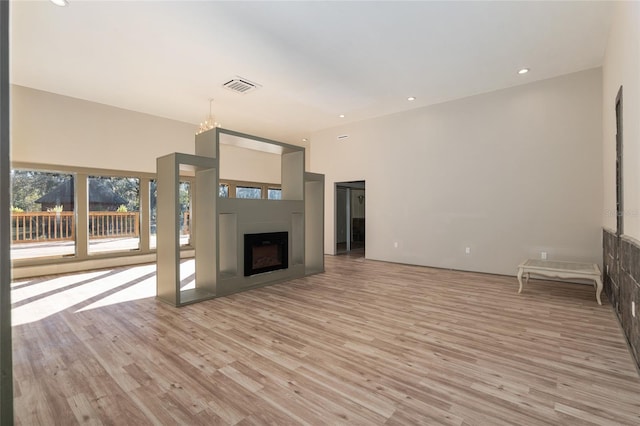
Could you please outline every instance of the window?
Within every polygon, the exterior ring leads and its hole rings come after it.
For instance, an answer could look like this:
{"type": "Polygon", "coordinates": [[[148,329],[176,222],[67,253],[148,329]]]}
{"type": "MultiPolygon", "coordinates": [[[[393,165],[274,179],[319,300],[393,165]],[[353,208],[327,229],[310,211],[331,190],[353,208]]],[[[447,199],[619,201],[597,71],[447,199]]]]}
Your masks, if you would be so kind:
{"type": "Polygon", "coordinates": [[[229,198],[229,185],[227,184],[220,184],[219,187],[219,197],[224,198],[229,198]]]}
{"type": "Polygon", "coordinates": [[[89,253],[135,250],[139,249],[140,235],[139,190],[140,186],[138,178],[122,177],[91,176],[88,180],[88,190],[89,212],[88,223],[89,253]]]}
{"type": "MultiPolygon", "coordinates": [[[[150,173],[130,174],[114,172],[108,175],[100,175],[98,170],[76,169],[53,165],[43,169],[22,167],[11,170],[11,257],[22,265],[37,264],[42,257],[72,257],[76,260],[87,260],[89,256],[117,253],[127,253],[134,250],[146,253],[157,247],[156,232],[157,210],[157,182],[150,173]],[[142,230],[149,233],[149,244],[143,246],[141,235],[142,230]],[[149,195],[141,197],[141,188],[148,189],[149,195]],[[88,206],[88,211],[78,209],[78,206],[88,206]],[[141,202],[147,200],[149,205],[141,206],[141,202]],[[141,208],[149,213],[141,216],[141,208]],[[89,242],[85,246],[77,242],[89,242]],[[86,187],[86,192],[77,190],[86,187]],[[82,212],[86,217],[77,217],[82,212]],[[79,227],[78,223],[86,226],[79,227]]],[[[181,177],[179,189],[180,223],[180,245],[185,246],[191,245],[191,177],[181,177]]],[[[226,192],[230,193],[236,187],[225,184],[226,192]]]]}
{"type": "MultiPolygon", "coordinates": [[[[191,205],[190,182],[181,180],[179,188],[180,223],[180,245],[185,246],[190,244],[191,219],[191,205]]],[[[150,220],[149,224],[150,236],[150,248],[153,249],[157,247],[157,181],[151,179],[149,188],[150,192],[150,220]]]]}
{"type": "Polygon", "coordinates": [[[191,221],[191,183],[183,180],[179,185],[180,230],[180,246],[190,245],[191,221]]]}
{"type": "Polygon", "coordinates": [[[258,187],[236,186],[236,198],[253,199],[258,199],[262,198],[262,189],[258,187]]]}
{"type": "Polygon", "coordinates": [[[218,194],[219,198],[231,198],[254,199],[259,199],[282,200],[282,193],[280,185],[275,183],[268,183],[248,181],[221,180],[218,194]]]}
{"type": "Polygon", "coordinates": [[[268,191],[268,199],[273,200],[281,200],[282,198],[282,190],[278,188],[269,188],[268,191]]]}
{"type": "Polygon", "coordinates": [[[13,169],[10,174],[11,184],[11,259],[22,259],[54,256],[75,255],[75,247],[74,180],[73,174],[30,170],[21,170],[13,169]]]}
{"type": "Polygon", "coordinates": [[[154,179],[150,180],[149,189],[150,194],[149,195],[150,210],[149,215],[149,225],[150,239],[149,244],[152,249],[157,247],[157,180],[154,179]]]}

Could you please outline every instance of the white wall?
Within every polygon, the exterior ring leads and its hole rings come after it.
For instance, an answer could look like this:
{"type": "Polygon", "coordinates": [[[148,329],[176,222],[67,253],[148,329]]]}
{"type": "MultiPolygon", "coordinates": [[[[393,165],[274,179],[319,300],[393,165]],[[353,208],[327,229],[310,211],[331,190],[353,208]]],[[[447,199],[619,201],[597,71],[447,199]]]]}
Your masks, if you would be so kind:
{"type": "Polygon", "coordinates": [[[196,126],[189,124],[82,100],[14,85],[11,91],[11,151],[12,161],[146,172],[156,172],[156,158],[173,152],[194,153],[194,137],[196,126]]]}
{"type": "MultiPolygon", "coordinates": [[[[156,158],[175,152],[194,154],[195,150],[195,125],[167,119],[15,85],[11,89],[12,161],[34,163],[156,173],[156,158]]],[[[227,179],[275,183],[280,183],[280,156],[261,152],[223,145],[221,149],[221,177],[227,179]]]]}
{"type": "Polygon", "coordinates": [[[281,181],[281,156],[278,154],[272,154],[249,149],[226,145],[220,145],[220,176],[221,180],[234,180],[258,182],[279,184],[281,181]]]}
{"type": "Polygon", "coordinates": [[[322,131],[312,135],[311,171],[326,174],[325,247],[331,254],[334,249],[334,182],[366,180],[366,256],[372,259],[514,275],[519,262],[529,257],[540,257],[540,251],[547,251],[550,258],[601,262],[602,171],[601,149],[602,113],[601,69],[595,69],[517,87],[322,131]],[[349,139],[337,141],[336,136],[348,133],[349,139]],[[471,247],[471,255],[464,255],[465,247],[471,247]]]}
{"type": "Polygon", "coordinates": [[[615,231],[616,227],[616,210],[615,161],[616,150],[615,99],[620,86],[623,86],[623,150],[624,234],[640,240],[640,2],[616,2],[603,68],[603,162],[604,184],[603,225],[615,231]]]}

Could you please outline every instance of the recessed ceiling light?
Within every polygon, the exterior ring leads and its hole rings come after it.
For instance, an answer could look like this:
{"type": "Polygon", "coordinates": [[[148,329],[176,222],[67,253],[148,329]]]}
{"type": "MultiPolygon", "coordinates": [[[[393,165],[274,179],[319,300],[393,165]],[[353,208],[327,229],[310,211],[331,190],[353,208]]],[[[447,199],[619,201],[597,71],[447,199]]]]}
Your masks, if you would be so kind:
{"type": "Polygon", "coordinates": [[[417,99],[413,96],[411,96],[406,99],[409,101],[413,101],[417,99]]]}
{"type": "Polygon", "coordinates": [[[345,115],[344,114],[340,114],[339,117],[340,118],[345,118],[345,115]]]}
{"type": "Polygon", "coordinates": [[[522,75],[527,73],[529,72],[529,68],[523,68],[518,71],[518,74],[522,75]]]}
{"type": "Polygon", "coordinates": [[[68,1],[66,0],[49,0],[55,5],[63,7],[68,5],[68,1]]]}
{"type": "Polygon", "coordinates": [[[302,138],[302,142],[306,142],[309,140],[306,138],[302,138]]]}

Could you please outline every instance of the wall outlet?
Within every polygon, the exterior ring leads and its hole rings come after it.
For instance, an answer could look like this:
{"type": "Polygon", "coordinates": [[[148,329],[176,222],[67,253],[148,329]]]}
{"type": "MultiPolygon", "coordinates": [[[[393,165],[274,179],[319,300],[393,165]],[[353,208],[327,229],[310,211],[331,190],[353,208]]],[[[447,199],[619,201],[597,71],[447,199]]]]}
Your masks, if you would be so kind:
{"type": "Polygon", "coordinates": [[[398,248],[399,247],[399,243],[398,242],[394,242],[393,245],[394,248],[398,248]]]}
{"type": "Polygon", "coordinates": [[[635,301],[632,301],[631,304],[632,312],[632,316],[635,317],[636,317],[636,308],[635,301]]]}
{"type": "Polygon", "coordinates": [[[466,247],[465,250],[465,254],[469,255],[471,253],[471,249],[470,247],[466,247]]]}
{"type": "Polygon", "coordinates": [[[541,252],[541,259],[543,260],[547,260],[547,252],[543,252],[545,251],[541,252]]]}

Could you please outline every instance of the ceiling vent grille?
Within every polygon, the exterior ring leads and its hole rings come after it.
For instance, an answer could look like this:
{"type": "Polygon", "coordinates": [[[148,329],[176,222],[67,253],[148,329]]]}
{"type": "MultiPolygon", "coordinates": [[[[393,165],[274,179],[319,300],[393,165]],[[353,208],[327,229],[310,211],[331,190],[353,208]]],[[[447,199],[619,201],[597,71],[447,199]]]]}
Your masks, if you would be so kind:
{"type": "Polygon", "coordinates": [[[243,94],[253,91],[261,87],[259,84],[255,83],[243,78],[237,76],[223,84],[223,87],[238,93],[243,94]]]}

